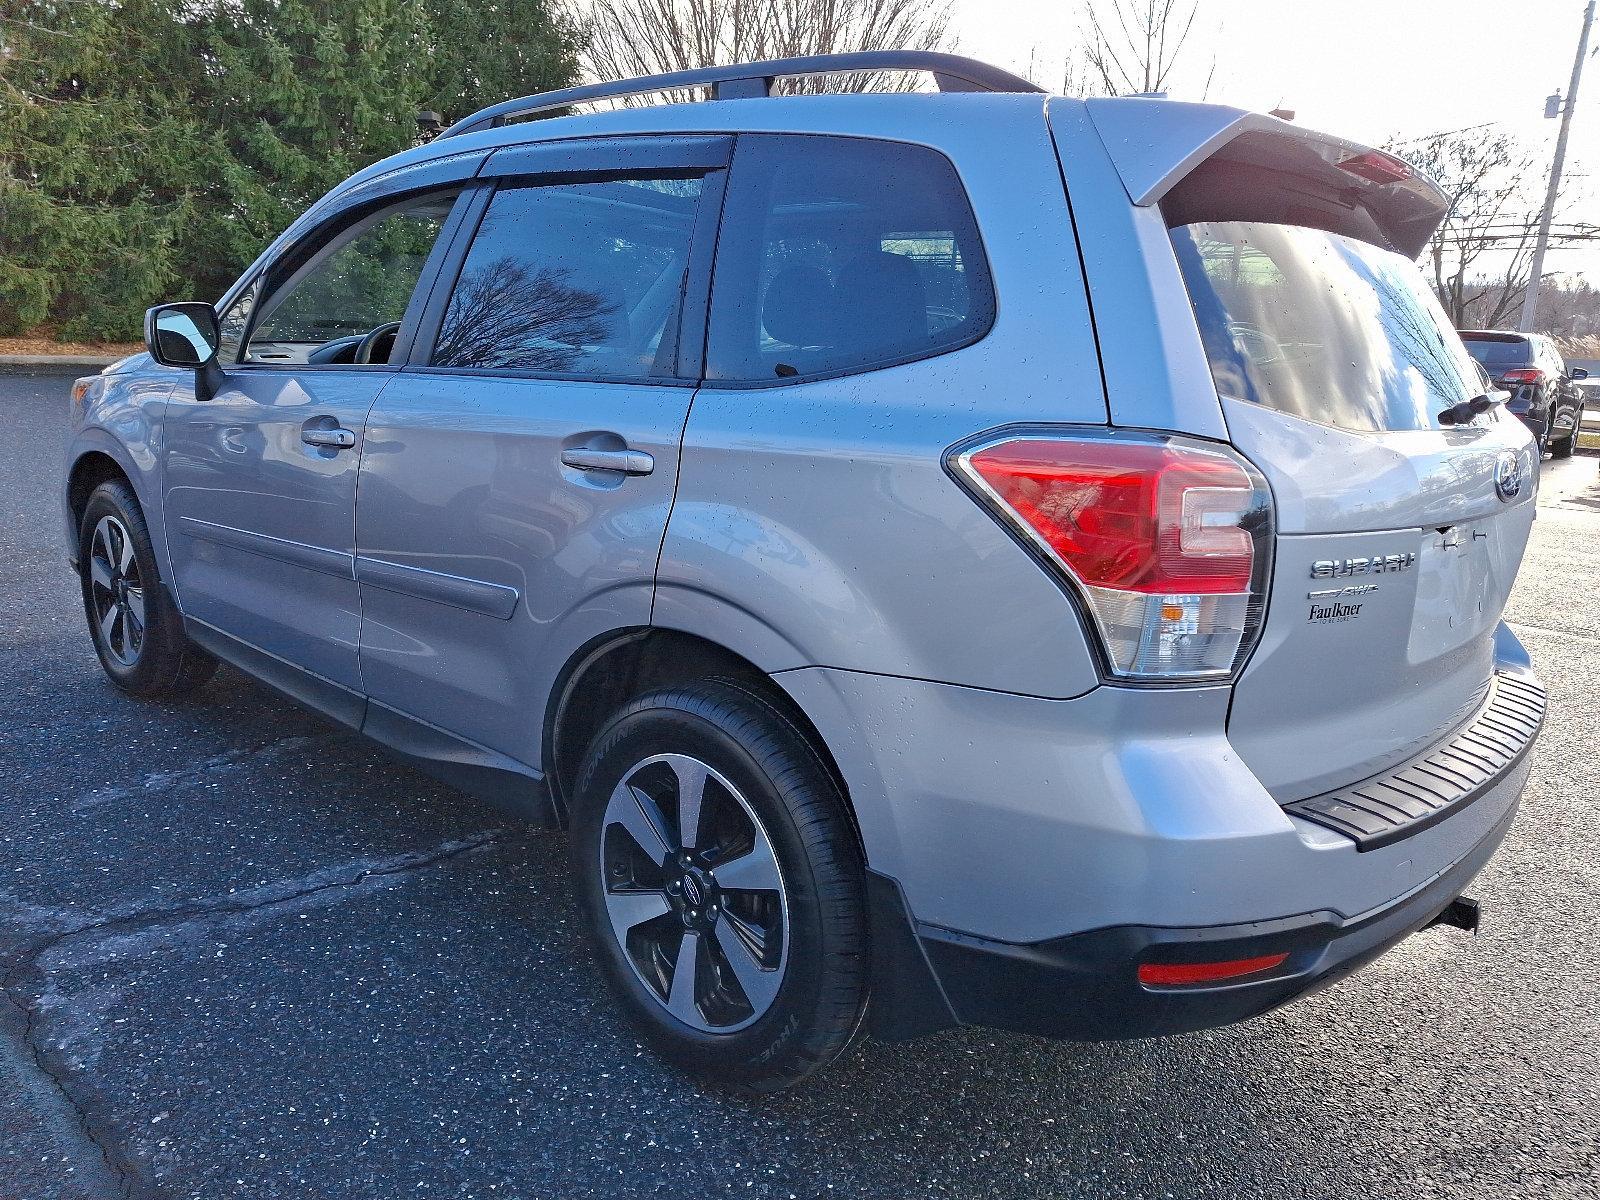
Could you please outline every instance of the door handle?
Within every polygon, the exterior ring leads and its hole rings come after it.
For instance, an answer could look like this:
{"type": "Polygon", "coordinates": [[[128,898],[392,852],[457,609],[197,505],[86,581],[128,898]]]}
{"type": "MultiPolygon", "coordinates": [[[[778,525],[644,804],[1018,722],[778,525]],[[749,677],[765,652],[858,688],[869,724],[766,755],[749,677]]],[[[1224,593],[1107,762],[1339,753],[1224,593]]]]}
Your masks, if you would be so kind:
{"type": "Polygon", "coordinates": [[[303,428],[301,438],[303,443],[314,446],[331,449],[344,449],[354,447],[357,437],[352,431],[342,428],[313,428],[303,428]]]}
{"type": "Polygon", "coordinates": [[[644,451],[627,449],[609,450],[584,447],[574,447],[562,450],[560,460],[563,465],[586,471],[611,471],[629,475],[649,475],[654,471],[654,457],[644,451]]]}

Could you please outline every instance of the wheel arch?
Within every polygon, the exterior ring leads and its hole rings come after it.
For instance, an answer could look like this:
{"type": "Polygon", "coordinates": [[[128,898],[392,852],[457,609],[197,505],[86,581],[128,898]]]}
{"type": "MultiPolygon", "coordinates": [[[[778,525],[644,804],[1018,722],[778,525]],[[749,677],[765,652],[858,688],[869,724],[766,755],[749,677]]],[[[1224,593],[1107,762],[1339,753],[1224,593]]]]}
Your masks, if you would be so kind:
{"type": "Polygon", "coordinates": [[[587,746],[608,717],[630,699],[660,687],[714,677],[734,680],[774,707],[814,749],[845,800],[850,821],[860,843],[860,830],[843,773],[816,723],[793,698],[753,661],[724,645],[697,634],[656,626],[617,629],[592,640],[572,655],[558,677],[547,708],[543,738],[543,763],[548,788],[562,819],[566,819],[570,789],[587,746]]]}
{"type": "Polygon", "coordinates": [[[144,512],[147,526],[152,516],[134,480],[136,474],[108,448],[98,445],[91,445],[77,450],[67,473],[65,500],[69,559],[76,568],[79,557],[79,533],[85,508],[94,490],[105,482],[118,481],[130,487],[144,512]]]}
{"type": "Polygon", "coordinates": [[[128,473],[112,455],[100,449],[91,449],[79,455],[73,464],[68,477],[68,505],[76,520],[80,522],[90,494],[102,483],[114,480],[133,486],[128,473]]]}

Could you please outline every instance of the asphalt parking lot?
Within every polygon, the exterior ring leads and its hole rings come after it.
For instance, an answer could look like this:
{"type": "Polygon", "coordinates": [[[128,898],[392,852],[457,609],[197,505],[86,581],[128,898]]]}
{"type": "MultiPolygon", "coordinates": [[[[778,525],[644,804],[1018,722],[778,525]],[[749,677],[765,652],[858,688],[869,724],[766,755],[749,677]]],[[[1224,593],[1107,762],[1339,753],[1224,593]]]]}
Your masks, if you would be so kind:
{"type": "Polygon", "coordinates": [[[63,558],[55,502],[67,379],[0,374],[0,1199],[70,1197],[1000,1197],[1572,1197],[1600,1195],[1600,611],[1600,485],[1594,457],[1545,464],[1540,517],[1510,615],[1551,690],[1552,709],[1520,817],[1503,852],[1474,886],[1486,913],[1480,937],[1429,930],[1339,986],[1244,1027],[1156,1042],[1077,1046],[967,1029],[904,1046],[864,1042],[813,1087],[759,1104],[703,1091],[644,1054],[613,1015],[578,933],[559,835],[523,831],[227,669],[189,703],[157,705],[126,698],[101,676],[63,558]]]}

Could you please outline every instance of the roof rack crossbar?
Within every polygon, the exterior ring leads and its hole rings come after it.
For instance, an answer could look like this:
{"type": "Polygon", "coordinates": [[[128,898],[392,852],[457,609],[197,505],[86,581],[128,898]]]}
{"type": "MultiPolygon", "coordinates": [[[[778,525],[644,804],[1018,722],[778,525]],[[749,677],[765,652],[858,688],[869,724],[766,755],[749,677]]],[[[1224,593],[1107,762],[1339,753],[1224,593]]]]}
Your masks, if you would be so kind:
{"type": "Polygon", "coordinates": [[[627,97],[690,87],[709,87],[715,100],[769,96],[774,79],[804,75],[899,71],[931,73],[941,91],[1009,92],[1038,93],[1044,89],[1012,73],[966,57],[936,52],[909,51],[871,51],[807,56],[686,70],[625,80],[571,87],[502,102],[482,109],[438,134],[441,139],[508,124],[512,120],[589,101],[627,97]]]}

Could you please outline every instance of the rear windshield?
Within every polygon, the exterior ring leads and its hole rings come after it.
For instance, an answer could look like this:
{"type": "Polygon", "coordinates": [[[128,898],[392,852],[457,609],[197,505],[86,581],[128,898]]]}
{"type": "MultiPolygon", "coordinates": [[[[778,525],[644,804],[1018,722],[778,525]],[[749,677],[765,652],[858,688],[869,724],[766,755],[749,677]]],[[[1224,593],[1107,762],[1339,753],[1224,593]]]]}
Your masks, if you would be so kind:
{"type": "Polygon", "coordinates": [[[1522,366],[1532,363],[1532,345],[1525,340],[1495,340],[1463,338],[1466,349],[1476,360],[1492,370],[1498,368],[1522,366]]]}
{"type": "Polygon", "coordinates": [[[1301,226],[1260,222],[1198,222],[1172,228],[1171,234],[1218,392],[1323,424],[1356,431],[1391,431],[1439,428],[1438,413],[1483,392],[1479,374],[1416,266],[1402,256],[1348,236],[1301,226]]]}

